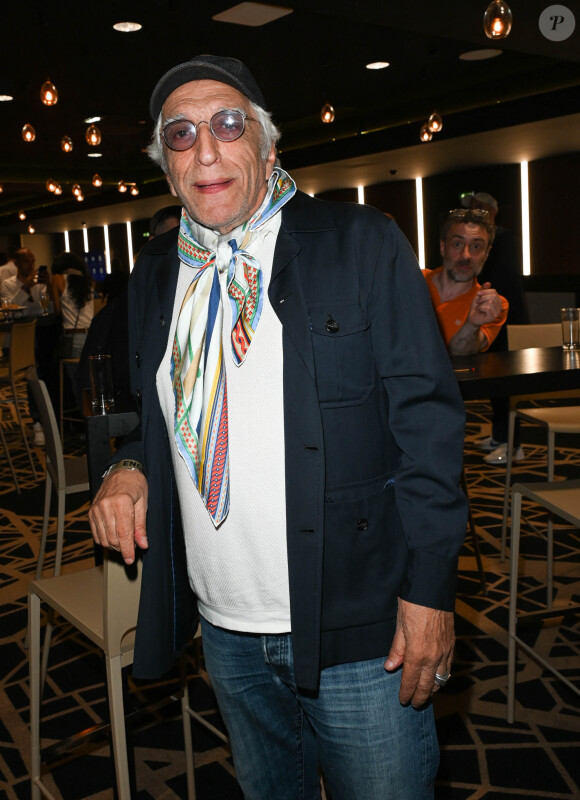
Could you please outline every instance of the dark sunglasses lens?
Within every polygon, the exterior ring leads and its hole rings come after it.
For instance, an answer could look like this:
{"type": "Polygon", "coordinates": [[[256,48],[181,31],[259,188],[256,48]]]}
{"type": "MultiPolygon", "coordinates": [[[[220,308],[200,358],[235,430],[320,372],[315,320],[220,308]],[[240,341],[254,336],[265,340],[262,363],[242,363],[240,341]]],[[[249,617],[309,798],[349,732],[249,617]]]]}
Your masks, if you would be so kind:
{"type": "Polygon", "coordinates": [[[196,133],[194,125],[189,120],[177,120],[167,125],[163,130],[163,137],[168,147],[174,150],[181,151],[186,150],[192,147],[196,139],[196,133]]]}
{"type": "Polygon", "coordinates": [[[218,140],[227,142],[235,140],[241,136],[244,130],[244,116],[240,112],[233,110],[227,110],[216,113],[211,119],[210,125],[212,133],[218,140]]]}

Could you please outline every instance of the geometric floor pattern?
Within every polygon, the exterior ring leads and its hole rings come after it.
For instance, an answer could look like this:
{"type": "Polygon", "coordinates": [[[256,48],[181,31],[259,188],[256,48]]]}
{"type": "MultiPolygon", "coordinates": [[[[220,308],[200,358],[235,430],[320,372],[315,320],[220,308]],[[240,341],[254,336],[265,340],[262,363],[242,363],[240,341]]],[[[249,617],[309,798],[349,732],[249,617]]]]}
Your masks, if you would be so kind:
{"type": "MultiPolygon", "coordinates": [[[[484,403],[469,403],[465,458],[467,484],[485,570],[487,593],[483,595],[471,543],[468,538],[461,554],[456,615],[457,643],[452,680],[434,698],[441,749],[441,760],[435,800],[515,800],[519,798],[561,800],[580,799],[580,698],[527,657],[520,656],[515,724],[506,722],[507,638],[509,563],[499,560],[504,469],[485,465],[473,442],[489,432],[489,406],[484,403]]],[[[44,478],[34,480],[16,429],[5,426],[22,493],[16,494],[4,455],[0,451],[0,800],[29,799],[28,678],[27,653],[24,643],[27,622],[26,585],[34,573],[42,524],[44,478]]],[[[65,624],[56,627],[42,711],[43,747],[49,748],[50,770],[47,780],[55,798],[105,800],[114,798],[114,774],[107,738],[98,736],[71,753],[59,753],[53,746],[58,740],[107,721],[104,666],[98,650],[65,624]]],[[[174,701],[144,712],[144,705],[171,696],[177,676],[149,685],[135,682],[127,675],[126,709],[142,714],[131,726],[129,745],[135,779],[132,795],[140,800],[186,798],[185,764],[179,704],[174,701]]],[[[193,723],[197,800],[242,800],[228,750],[218,739],[193,723]]],[[[539,533],[545,521],[541,512],[528,503],[521,544],[523,566],[519,600],[523,610],[535,610],[545,601],[545,541],[539,533]]],[[[538,650],[550,657],[576,686],[580,680],[580,625],[577,616],[530,632],[538,650]]],[[[555,603],[580,602],[580,532],[555,524],[555,603]]],[[[87,522],[88,496],[80,494],[68,497],[63,572],[90,566],[93,553],[87,522]]],[[[538,429],[523,427],[522,438],[527,458],[515,468],[518,480],[540,480],[545,478],[545,451],[538,429]]],[[[193,651],[188,665],[191,705],[221,727],[214,699],[203,668],[198,670],[193,651]]],[[[566,440],[556,453],[556,474],[563,478],[580,477],[580,441],[566,440]]],[[[69,453],[82,452],[82,441],[70,435],[66,445],[69,453]]],[[[44,574],[50,574],[53,552],[48,545],[44,574]]],[[[38,472],[42,473],[43,451],[35,448],[38,472]]]]}

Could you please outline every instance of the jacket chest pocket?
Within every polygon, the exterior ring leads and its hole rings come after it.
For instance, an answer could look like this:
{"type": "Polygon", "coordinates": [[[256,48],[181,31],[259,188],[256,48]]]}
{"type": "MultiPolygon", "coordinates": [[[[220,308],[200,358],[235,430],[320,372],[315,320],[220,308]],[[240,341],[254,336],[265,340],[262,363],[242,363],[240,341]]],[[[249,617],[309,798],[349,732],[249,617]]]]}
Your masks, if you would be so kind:
{"type": "Polygon", "coordinates": [[[362,404],[374,388],[375,374],[370,338],[370,325],[358,304],[330,302],[309,307],[309,314],[315,361],[318,395],[321,406],[327,408],[362,404]]]}

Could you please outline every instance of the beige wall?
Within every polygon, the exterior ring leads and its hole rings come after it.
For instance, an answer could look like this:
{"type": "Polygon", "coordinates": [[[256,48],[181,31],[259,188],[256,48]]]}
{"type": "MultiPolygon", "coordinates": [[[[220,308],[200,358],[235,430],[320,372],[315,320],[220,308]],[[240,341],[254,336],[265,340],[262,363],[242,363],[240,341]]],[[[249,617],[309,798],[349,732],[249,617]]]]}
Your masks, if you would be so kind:
{"type": "Polygon", "coordinates": [[[53,260],[52,245],[52,237],[48,235],[38,234],[21,234],[21,246],[28,248],[34,253],[37,267],[41,265],[46,265],[50,268],[53,260]]]}

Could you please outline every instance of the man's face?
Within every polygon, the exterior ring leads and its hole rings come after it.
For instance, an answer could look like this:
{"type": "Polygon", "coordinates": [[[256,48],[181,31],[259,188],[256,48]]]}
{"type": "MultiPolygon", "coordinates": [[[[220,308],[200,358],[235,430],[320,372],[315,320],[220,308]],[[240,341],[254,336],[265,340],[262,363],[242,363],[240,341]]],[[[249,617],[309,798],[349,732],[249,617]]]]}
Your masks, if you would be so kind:
{"type": "Polygon", "coordinates": [[[17,251],[14,260],[18,270],[18,274],[22,277],[27,278],[34,272],[35,264],[35,258],[33,253],[27,248],[17,251]]]}
{"type": "Polygon", "coordinates": [[[489,250],[489,237],[487,231],[481,226],[471,223],[455,223],[450,227],[445,240],[440,240],[440,252],[443,259],[443,266],[448,279],[454,282],[472,282],[480,273],[486,260],[489,250]]]}
{"type": "Polygon", "coordinates": [[[265,162],[260,155],[261,127],[258,122],[246,120],[245,129],[241,137],[232,142],[222,142],[215,138],[207,124],[199,125],[202,120],[209,122],[214,113],[224,109],[240,109],[253,117],[248,99],[234,88],[217,81],[203,80],[186,83],[171,93],[163,105],[163,127],[169,119],[186,118],[197,126],[197,138],[192,148],[178,152],[165,147],[168,167],[168,181],[171,191],[182,203],[191,217],[203,225],[225,234],[250,218],[260,205],[266,193],[268,179],[271,175],[275,159],[275,151],[273,146],[265,162]]]}

